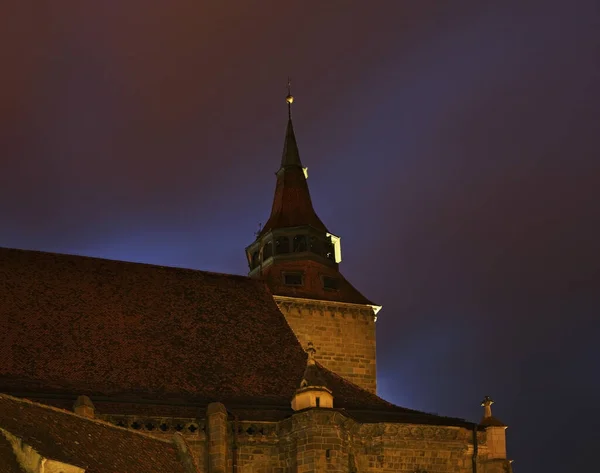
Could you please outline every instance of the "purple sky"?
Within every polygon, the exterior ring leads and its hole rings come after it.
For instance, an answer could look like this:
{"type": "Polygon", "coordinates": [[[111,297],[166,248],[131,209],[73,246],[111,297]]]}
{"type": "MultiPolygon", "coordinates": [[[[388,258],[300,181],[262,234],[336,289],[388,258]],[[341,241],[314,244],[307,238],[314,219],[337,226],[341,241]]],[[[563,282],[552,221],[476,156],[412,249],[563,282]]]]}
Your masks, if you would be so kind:
{"type": "Polygon", "coordinates": [[[342,237],[343,273],[368,297],[385,306],[378,321],[378,366],[380,395],[403,406],[479,420],[479,402],[486,393],[495,398],[494,414],[508,424],[508,447],[516,473],[528,471],[561,472],[589,468],[595,455],[600,391],[598,347],[600,296],[600,5],[594,1],[350,1],[130,1],[78,1],[8,2],[0,7],[0,216],[0,246],[55,251],[245,274],[244,249],[269,213],[286,125],[286,76],[293,79],[295,129],[317,212],[330,230],[342,237]]]}

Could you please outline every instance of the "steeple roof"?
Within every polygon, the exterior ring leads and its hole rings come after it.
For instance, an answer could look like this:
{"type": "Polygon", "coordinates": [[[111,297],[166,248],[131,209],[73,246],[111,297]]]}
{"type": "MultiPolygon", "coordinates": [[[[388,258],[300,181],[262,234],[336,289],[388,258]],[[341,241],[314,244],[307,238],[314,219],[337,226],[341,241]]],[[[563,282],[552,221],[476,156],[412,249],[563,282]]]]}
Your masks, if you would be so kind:
{"type": "Polygon", "coordinates": [[[327,229],[314,210],[307,183],[303,166],[301,161],[291,115],[291,106],[294,96],[288,95],[286,99],[288,106],[288,120],[280,168],[277,174],[277,180],[271,215],[261,231],[259,237],[273,229],[308,225],[320,231],[327,232],[327,229]]]}
{"type": "Polygon", "coordinates": [[[291,115],[288,120],[281,163],[281,167],[282,169],[290,166],[294,166],[302,168],[302,164],[300,158],[296,139],[295,135],[291,115]]]}

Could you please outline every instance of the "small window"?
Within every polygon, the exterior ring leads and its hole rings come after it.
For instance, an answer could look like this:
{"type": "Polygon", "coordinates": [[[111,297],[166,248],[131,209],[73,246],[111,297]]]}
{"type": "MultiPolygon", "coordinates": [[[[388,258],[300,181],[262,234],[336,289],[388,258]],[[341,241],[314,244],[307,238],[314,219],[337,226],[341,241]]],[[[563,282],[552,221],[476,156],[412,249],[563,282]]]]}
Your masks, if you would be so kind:
{"type": "Polygon", "coordinates": [[[320,407],[320,397],[316,397],[316,407],[320,407]]]}
{"type": "Polygon", "coordinates": [[[266,243],[263,248],[263,261],[265,261],[273,255],[273,246],[271,241],[270,241],[266,243]]]}
{"type": "Polygon", "coordinates": [[[339,288],[339,279],[326,276],[324,276],[323,279],[323,285],[324,289],[331,290],[338,290],[339,288]]]}
{"type": "Polygon", "coordinates": [[[252,260],[251,265],[252,269],[258,266],[259,262],[259,256],[258,251],[255,251],[252,255],[252,260]]]}
{"type": "Polygon", "coordinates": [[[276,254],[286,254],[290,252],[290,248],[289,239],[287,236],[281,236],[276,238],[275,248],[276,254]]]}
{"type": "Polygon", "coordinates": [[[302,273],[287,273],[285,274],[284,275],[284,281],[286,285],[295,286],[301,286],[303,283],[302,273]]]}
{"type": "Polygon", "coordinates": [[[293,251],[296,252],[303,252],[307,251],[307,240],[305,235],[296,235],[293,239],[293,251]]]}

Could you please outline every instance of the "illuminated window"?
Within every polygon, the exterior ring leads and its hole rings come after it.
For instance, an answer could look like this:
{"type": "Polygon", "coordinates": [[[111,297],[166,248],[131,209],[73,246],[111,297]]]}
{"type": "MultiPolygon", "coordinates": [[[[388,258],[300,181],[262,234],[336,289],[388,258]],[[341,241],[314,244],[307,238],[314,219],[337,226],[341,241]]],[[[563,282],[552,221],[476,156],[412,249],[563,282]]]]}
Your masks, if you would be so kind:
{"type": "Polygon", "coordinates": [[[302,273],[285,273],[284,276],[284,282],[286,285],[295,286],[302,286],[303,284],[303,277],[302,273]]]}

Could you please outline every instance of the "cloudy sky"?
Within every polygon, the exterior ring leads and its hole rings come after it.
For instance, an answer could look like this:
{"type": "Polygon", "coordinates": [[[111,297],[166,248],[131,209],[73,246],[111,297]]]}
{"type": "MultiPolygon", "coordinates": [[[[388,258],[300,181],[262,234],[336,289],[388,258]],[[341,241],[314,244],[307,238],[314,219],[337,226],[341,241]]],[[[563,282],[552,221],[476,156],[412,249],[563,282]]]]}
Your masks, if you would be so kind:
{"type": "Polygon", "coordinates": [[[486,393],[495,398],[494,414],[508,424],[508,449],[516,471],[572,472],[592,464],[599,420],[600,192],[600,5],[592,0],[441,1],[394,0],[256,1],[141,0],[37,2],[5,1],[0,8],[0,246],[62,252],[243,274],[247,271],[243,250],[269,213],[286,125],[285,86],[289,74],[293,82],[295,128],[317,213],[331,230],[342,237],[343,272],[365,295],[383,305],[378,323],[378,381],[381,396],[403,406],[479,420],[479,402],[486,393]]]}

